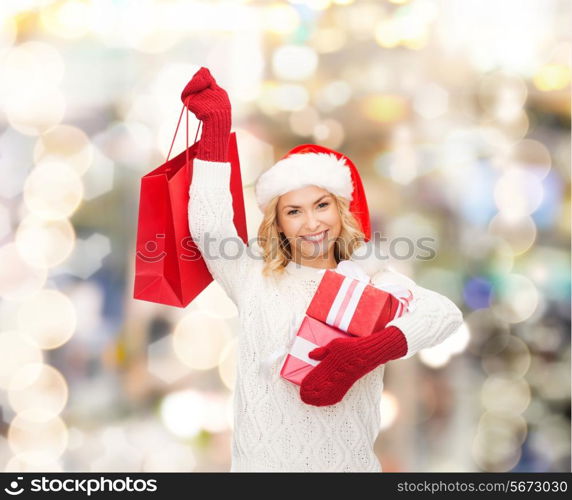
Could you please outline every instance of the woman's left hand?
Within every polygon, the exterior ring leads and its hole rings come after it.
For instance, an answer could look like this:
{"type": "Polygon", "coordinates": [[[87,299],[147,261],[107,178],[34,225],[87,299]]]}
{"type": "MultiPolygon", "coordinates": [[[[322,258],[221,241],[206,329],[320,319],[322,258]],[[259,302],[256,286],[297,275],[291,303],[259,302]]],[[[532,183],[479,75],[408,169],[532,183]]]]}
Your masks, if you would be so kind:
{"type": "Polygon", "coordinates": [[[316,406],[327,406],[339,402],[356,381],[381,364],[404,356],[407,352],[407,342],[402,332],[397,328],[392,326],[375,332],[365,337],[351,337],[334,339],[325,346],[317,348],[309,353],[309,357],[321,362],[311,370],[302,381],[300,392],[301,399],[308,404],[316,406]]]}

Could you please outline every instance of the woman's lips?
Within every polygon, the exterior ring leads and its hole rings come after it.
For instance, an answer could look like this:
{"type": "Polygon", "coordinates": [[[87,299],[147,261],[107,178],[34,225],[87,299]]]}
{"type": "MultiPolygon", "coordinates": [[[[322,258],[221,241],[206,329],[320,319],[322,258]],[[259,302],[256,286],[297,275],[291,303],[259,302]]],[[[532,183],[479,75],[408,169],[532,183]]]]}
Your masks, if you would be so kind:
{"type": "Polygon", "coordinates": [[[305,241],[307,241],[313,243],[319,243],[323,241],[325,237],[328,230],[325,230],[317,236],[310,237],[308,236],[301,236],[301,238],[305,241]]]}

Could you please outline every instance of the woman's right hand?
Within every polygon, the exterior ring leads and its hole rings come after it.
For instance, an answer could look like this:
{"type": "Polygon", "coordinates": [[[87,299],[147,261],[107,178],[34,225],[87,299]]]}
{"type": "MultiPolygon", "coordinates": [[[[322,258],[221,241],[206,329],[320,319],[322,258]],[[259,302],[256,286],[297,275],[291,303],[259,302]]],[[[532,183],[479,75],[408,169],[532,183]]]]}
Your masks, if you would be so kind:
{"type": "Polygon", "coordinates": [[[231,105],[226,91],[218,85],[207,68],[201,67],[192,78],[182,92],[181,98],[186,107],[203,123],[203,128],[197,151],[197,159],[216,162],[228,162],[228,147],[231,125],[231,105]]]}
{"type": "Polygon", "coordinates": [[[227,92],[218,85],[208,69],[205,67],[201,67],[187,84],[181,95],[181,99],[187,108],[194,113],[197,118],[202,121],[221,114],[230,115],[231,107],[227,92]]]}

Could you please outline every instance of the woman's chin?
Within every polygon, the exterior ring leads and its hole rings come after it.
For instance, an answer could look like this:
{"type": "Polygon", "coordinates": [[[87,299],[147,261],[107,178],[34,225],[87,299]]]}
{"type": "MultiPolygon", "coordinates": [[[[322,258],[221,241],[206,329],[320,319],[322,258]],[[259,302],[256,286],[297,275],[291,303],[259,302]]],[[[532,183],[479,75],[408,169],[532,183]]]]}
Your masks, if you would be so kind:
{"type": "Polygon", "coordinates": [[[318,244],[303,241],[301,247],[301,253],[306,259],[321,258],[326,258],[333,247],[333,241],[325,241],[318,244]]]}

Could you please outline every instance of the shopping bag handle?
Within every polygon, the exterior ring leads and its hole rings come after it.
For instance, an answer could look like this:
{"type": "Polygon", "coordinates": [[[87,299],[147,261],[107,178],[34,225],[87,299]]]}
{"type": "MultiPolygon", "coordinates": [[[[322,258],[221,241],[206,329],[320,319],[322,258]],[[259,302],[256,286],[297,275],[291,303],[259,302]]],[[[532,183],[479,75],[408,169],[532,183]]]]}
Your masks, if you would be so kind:
{"type": "MultiPolygon", "coordinates": [[[[183,103],[183,107],[180,114],[178,122],[172,142],[167,157],[167,161],[168,163],[171,153],[176,137],[179,128],[183,113],[187,109],[186,122],[186,160],[188,164],[188,152],[189,146],[188,142],[189,122],[189,111],[183,103]]],[[[194,143],[196,143],[198,135],[199,130],[202,122],[199,121],[196,132],[194,143]]]]}

